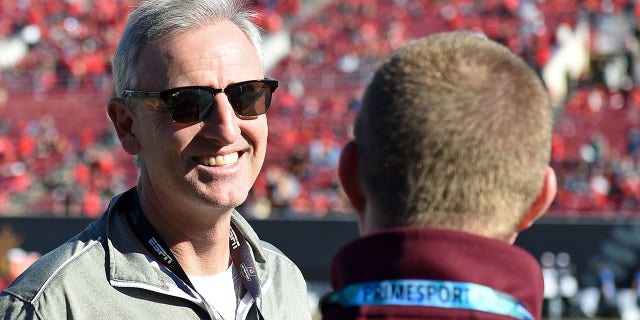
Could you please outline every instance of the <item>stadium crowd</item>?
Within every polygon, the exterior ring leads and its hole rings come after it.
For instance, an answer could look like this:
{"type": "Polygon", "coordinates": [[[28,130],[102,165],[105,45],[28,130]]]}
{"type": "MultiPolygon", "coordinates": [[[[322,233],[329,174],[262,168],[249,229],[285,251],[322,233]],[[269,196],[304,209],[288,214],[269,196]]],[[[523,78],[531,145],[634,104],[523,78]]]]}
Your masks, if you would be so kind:
{"type": "MultiPolygon", "coordinates": [[[[626,77],[618,87],[598,80],[590,73],[581,77],[560,109],[554,136],[554,166],[558,172],[560,192],[550,215],[627,215],[640,208],[640,92],[635,61],[640,49],[636,32],[640,6],[631,0],[549,0],[433,1],[383,0],[315,1],[259,1],[257,9],[263,13],[260,23],[267,32],[266,41],[277,32],[288,32],[292,43],[290,52],[268,73],[281,81],[269,114],[270,129],[269,150],[264,168],[242,212],[260,218],[276,217],[297,218],[350,217],[350,208],[337,183],[335,169],[342,145],[349,136],[354,113],[359,107],[359,95],[371,72],[382,58],[406,41],[439,31],[459,29],[472,30],[502,42],[542,72],[558,48],[558,29],[574,28],[581,19],[589,20],[593,37],[600,31],[597,27],[603,20],[624,18],[631,31],[621,52],[607,53],[607,57],[626,57],[626,77]],[[302,9],[310,5],[321,8],[311,14],[302,9]]],[[[64,101],[74,103],[73,92],[95,92],[98,98],[111,93],[109,62],[128,12],[137,0],[55,1],[33,0],[0,0],[0,114],[0,215],[49,214],[64,216],[98,216],[106,205],[105,200],[134,183],[135,175],[131,159],[123,154],[107,125],[71,126],[55,114],[55,106],[46,105],[29,119],[14,119],[10,109],[34,100],[42,105],[52,95],[64,92],[71,97],[64,101]]],[[[87,112],[104,114],[105,99],[94,99],[87,112]]],[[[591,47],[592,58],[600,55],[591,47]]]]}

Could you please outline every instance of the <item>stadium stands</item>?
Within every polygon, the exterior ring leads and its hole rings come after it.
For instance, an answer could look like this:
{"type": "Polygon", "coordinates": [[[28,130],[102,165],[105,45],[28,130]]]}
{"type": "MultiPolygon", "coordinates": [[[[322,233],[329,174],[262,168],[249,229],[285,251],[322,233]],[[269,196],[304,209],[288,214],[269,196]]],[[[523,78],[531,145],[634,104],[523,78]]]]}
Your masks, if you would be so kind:
{"type": "MultiPolygon", "coordinates": [[[[258,8],[264,15],[260,21],[268,33],[289,32],[292,45],[290,52],[268,73],[282,81],[269,116],[270,134],[267,160],[243,212],[256,217],[313,218],[348,218],[350,209],[337,184],[334,171],[341,147],[348,138],[363,86],[378,63],[395,48],[414,38],[441,31],[459,29],[472,30],[502,42],[542,72],[558,48],[558,28],[575,27],[580,19],[590,21],[593,41],[590,51],[601,61],[624,54],[625,46],[605,53],[596,41],[602,22],[624,16],[632,36],[640,6],[631,1],[526,0],[454,1],[362,0],[336,1],[288,1],[260,1],[258,8]],[[310,15],[303,6],[324,4],[320,9],[310,15]]],[[[112,133],[104,111],[105,104],[111,93],[109,62],[123,26],[125,14],[138,0],[33,1],[3,1],[0,13],[0,77],[0,196],[0,215],[49,214],[64,216],[99,214],[111,196],[136,182],[131,158],[123,153],[112,133]]],[[[598,81],[594,72],[581,76],[559,108],[553,148],[554,164],[559,174],[560,191],[550,216],[629,216],[640,208],[640,95],[635,72],[627,73],[629,83],[617,87],[606,81],[598,81]]],[[[622,40],[638,51],[638,39],[631,36],[622,40]]]]}

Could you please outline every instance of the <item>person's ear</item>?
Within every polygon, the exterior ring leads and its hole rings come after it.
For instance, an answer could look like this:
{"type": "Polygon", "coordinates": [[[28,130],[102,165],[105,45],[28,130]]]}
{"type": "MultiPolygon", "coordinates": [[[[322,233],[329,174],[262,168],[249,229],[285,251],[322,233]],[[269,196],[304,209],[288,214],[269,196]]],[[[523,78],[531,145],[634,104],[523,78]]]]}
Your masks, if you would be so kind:
{"type": "Polygon", "coordinates": [[[351,141],[346,144],[341,153],[338,165],[338,177],[343,190],[358,215],[361,216],[364,212],[366,204],[365,198],[358,178],[358,159],[357,146],[355,141],[351,141]]]}
{"type": "Polygon", "coordinates": [[[139,143],[132,129],[133,127],[133,116],[130,109],[125,105],[125,101],[121,98],[111,98],[108,103],[107,110],[108,115],[112,122],[117,135],[125,152],[131,155],[135,155],[139,153],[140,149],[139,143]]]}
{"type": "Polygon", "coordinates": [[[557,182],[555,172],[551,167],[547,166],[545,172],[544,183],[537,197],[521,221],[518,227],[518,232],[524,231],[528,228],[545,213],[555,198],[557,191],[557,182]]]}

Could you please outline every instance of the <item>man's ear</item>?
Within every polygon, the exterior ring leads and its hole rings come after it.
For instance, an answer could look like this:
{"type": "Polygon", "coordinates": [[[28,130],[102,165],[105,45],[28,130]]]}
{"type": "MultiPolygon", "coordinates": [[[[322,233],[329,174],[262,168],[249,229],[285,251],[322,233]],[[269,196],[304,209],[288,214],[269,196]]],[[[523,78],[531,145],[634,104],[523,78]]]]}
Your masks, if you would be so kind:
{"type": "Polygon", "coordinates": [[[551,167],[547,166],[546,168],[544,182],[542,187],[537,197],[521,221],[518,227],[518,232],[523,231],[528,228],[545,213],[555,198],[557,191],[557,182],[555,172],[551,167]]]}
{"type": "Polygon", "coordinates": [[[352,206],[360,217],[365,211],[366,202],[358,177],[358,158],[357,147],[355,141],[351,141],[346,144],[341,153],[338,165],[338,177],[343,190],[347,196],[352,206]]]}
{"type": "Polygon", "coordinates": [[[108,103],[107,109],[108,115],[112,122],[119,139],[125,152],[131,155],[135,155],[139,153],[140,149],[139,143],[132,129],[133,127],[133,116],[130,109],[125,105],[125,101],[121,98],[111,98],[108,103]]]}

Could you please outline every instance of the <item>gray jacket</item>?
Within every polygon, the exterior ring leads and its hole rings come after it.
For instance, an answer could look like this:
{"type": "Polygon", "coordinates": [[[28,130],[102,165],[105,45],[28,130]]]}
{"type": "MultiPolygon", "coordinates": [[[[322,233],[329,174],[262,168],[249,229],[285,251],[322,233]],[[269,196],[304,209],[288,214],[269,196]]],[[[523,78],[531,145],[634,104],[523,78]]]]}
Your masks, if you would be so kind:
{"type": "MultiPolygon", "coordinates": [[[[191,290],[180,280],[159,267],[140,247],[133,234],[127,229],[124,218],[116,205],[126,192],[112,200],[104,215],[72,239],[42,257],[0,294],[0,319],[7,319],[192,319],[215,319],[216,312],[210,308],[197,292],[191,290]]],[[[301,273],[294,263],[273,246],[259,239],[248,223],[235,211],[231,219],[250,245],[261,285],[262,299],[260,310],[266,320],[292,320],[311,319],[305,281],[301,273]]],[[[243,286],[238,297],[238,313],[248,313],[254,300],[243,286]]]]}

